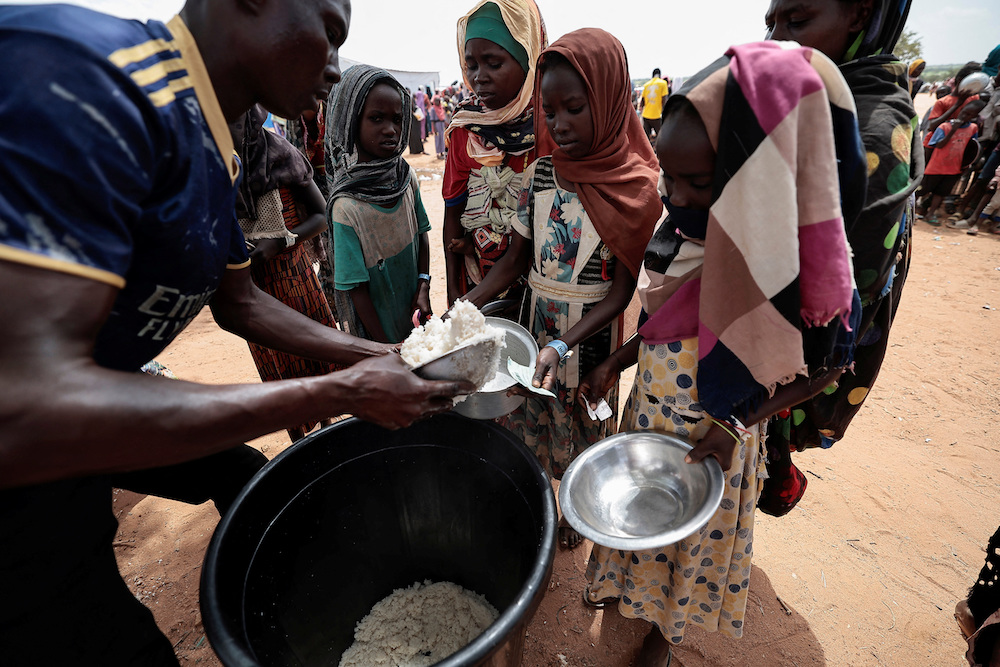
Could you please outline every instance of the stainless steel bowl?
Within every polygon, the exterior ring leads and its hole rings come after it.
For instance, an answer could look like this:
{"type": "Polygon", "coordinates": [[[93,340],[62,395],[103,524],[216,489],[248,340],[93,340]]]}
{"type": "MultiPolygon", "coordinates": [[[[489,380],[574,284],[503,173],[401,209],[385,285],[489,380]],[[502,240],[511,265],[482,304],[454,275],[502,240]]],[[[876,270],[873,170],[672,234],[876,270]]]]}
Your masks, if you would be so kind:
{"type": "Polygon", "coordinates": [[[507,390],[517,382],[507,374],[507,359],[512,358],[515,362],[534,368],[539,347],[527,329],[512,321],[496,317],[486,317],[487,324],[505,330],[505,346],[500,352],[500,359],[496,378],[488,383],[486,392],[482,390],[470,396],[455,406],[454,411],[466,417],[489,420],[507,415],[523,403],[524,397],[519,395],[507,396],[507,390]]]}
{"type": "Polygon", "coordinates": [[[460,346],[441,356],[426,363],[413,367],[412,371],[420,377],[430,380],[467,380],[477,386],[481,386],[489,375],[492,366],[497,363],[499,349],[502,345],[492,340],[485,340],[460,346]]]}
{"type": "Polygon", "coordinates": [[[965,77],[960,83],[958,88],[958,92],[972,94],[977,94],[986,88],[990,81],[990,76],[984,72],[974,72],[965,77]]]}
{"type": "Polygon", "coordinates": [[[634,431],[610,436],[589,447],[573,461],[564,474],[559,491],[560,506],[567,521],[584,536],[598,544],[624,550],[643,550],[672,544],[693,534],[711,518],[721,502],[725,477],[720,465],[712,457],[695,464],[686,463],[683,458],[692,448],[691,442],[681,436],[650,431],[634,431]]]}

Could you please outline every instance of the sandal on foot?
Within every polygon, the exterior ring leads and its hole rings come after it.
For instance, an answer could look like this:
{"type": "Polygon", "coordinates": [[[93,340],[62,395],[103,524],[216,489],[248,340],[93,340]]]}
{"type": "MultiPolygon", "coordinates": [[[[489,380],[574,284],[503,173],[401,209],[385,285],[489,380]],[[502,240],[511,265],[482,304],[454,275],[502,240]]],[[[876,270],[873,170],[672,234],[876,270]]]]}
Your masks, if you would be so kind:
{"type": "Polygon", "coordinates": [[[588,592],[585,588],[582,593],[582,599],[584,604],[589,607],[599,609],[603,609],[615,602],[619,599],[614,597],[605,598],[601,600],[595,601],[590,600],[588,592]]]}
{"type": "Polygon", "coordinates": [[[962,219],[949,219],[946,224],[948,228],[963,230],[968,230],[973,228],[973,226],[968,220],[962,219]]]}
{"type": "Polygon", "coordinates": [[[942,223],[938,220],[939,219],[935,217],[933,218],[928,218],[924,220],[926,223],[932,226],[936,227],[940,227],[942,223]]]}

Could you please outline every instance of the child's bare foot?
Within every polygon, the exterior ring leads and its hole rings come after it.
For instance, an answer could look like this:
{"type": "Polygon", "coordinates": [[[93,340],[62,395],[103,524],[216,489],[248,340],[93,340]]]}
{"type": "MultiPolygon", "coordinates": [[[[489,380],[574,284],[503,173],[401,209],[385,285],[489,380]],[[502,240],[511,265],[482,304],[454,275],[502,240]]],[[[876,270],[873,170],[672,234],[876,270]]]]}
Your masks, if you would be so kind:
{"type": "Polygon", "coordinates": [[[965,639],[967,639],[976,632],[977,628],[974,619],[973,615],[968,605],[967,600],[962,600],[956,606],[954,616],[965,639]]]}
{"type": "Polygon", "coordinates": [[[580,545],[584,540],[583,536],[569,525],[564,518],[560,518],[558,529],[558,537],[560,546],[565,549],[574,549],[580,545]]]}
{"type": "MultiPolygon", "coordinates": [[[[671,645],[663,636],[655,625],[646,636],[634,663],[634,667],[669,667],[672,663],[671,645]]],[[[674,667],[680,667],[678,662],[674,667]]]]}

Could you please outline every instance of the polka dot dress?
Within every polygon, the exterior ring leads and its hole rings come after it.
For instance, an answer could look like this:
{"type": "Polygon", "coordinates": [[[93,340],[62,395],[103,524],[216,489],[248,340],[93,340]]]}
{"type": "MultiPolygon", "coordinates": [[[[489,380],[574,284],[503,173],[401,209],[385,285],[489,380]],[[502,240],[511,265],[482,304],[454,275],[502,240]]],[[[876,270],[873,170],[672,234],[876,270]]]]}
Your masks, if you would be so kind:
{"type": "MultiPolygon", "coordinates": [[[[760,488],[759,473],[764,465],[756,426],[735,453],[726,481],[720,508],[704,527],[687,539],[665,547],[646,551],[628,552],[595,545],[588,565],[589,599],[596,601],[619,597],[619,611],[624,617],[641,618],[655,624],[671,643],[681,644],[688,624],[694,623],[709,631],[720,631],[737,638],[742,635],[751,565],[754,515],[760,488]]],[[[697,338],[666,345],[641,345],[637,375],[622,418],[621,430],[655,430],[676,433],[697,441],[711,425],[697,401],[697,338]]]]}

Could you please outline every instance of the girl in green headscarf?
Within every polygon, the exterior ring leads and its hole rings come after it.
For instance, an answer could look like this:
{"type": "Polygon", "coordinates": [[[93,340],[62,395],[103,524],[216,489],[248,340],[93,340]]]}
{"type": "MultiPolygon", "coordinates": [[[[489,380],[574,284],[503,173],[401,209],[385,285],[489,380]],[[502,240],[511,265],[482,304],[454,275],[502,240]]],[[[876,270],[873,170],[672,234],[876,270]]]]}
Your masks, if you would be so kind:
{"type": "Polygon", "coordinates": [[[509,246],[511,224],[516,215],[522,172],[536,159],[533,106],[536,61],[547,43],[544,25],[535,0],[480,0],[458,23],[458,49],[465,82],[472,95],[459,106],[446,133],[448,145],[443,191],[446,206],[444,228],[449,304],[480,282],[509,246]]]}

